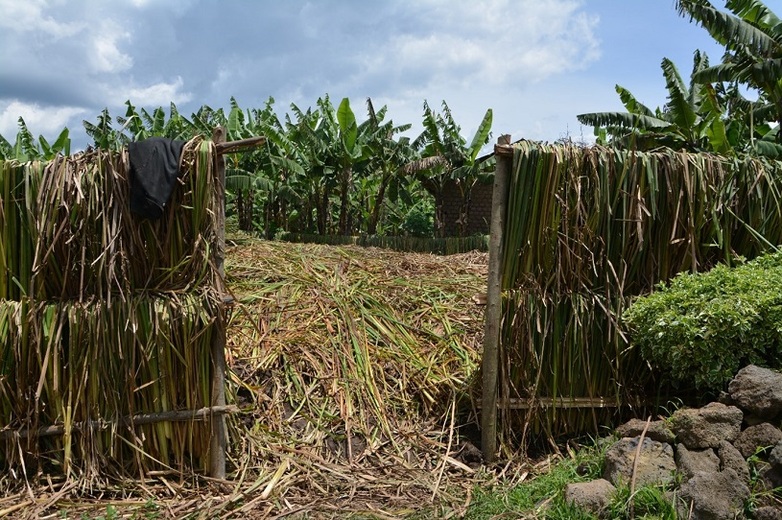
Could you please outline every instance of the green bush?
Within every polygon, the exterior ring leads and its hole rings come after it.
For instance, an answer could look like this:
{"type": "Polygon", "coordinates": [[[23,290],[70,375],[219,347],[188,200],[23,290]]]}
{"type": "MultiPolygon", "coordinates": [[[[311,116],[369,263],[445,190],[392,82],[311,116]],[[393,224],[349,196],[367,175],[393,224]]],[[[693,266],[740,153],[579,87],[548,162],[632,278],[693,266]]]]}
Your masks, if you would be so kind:
{"type": "Polygon", "coordinates": [[[656,292],[636,300],[623,315],[624,322],[629,327],[632,343],[640,347],[642,356],[653,366],[682,386],[695,386],[698,390],[715,392],[721,390],[740,368],[750,363],[776,369],[782,368],[782,253],[774,253],[731,268],[721,265],[706,273],[677,275],[667,286],[661,284],[656,292]]]}
{"type": "Polygon", "coordinates": [[[425,199],[420,201],[411,208],[405,216],[404,222],[401,227],[404,232],[410,236],[417,237],[429,237],[433,236],[434,222],[434,208],[430,200],[425,199]]]}

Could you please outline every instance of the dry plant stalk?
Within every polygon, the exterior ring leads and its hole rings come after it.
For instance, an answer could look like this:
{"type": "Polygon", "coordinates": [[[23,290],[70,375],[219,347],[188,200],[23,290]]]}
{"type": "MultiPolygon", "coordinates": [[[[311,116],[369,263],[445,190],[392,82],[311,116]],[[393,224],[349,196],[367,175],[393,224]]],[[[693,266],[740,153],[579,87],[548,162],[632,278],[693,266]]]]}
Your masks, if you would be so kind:
{"type": "Polygon", "coordinates": [[[529,411],[521,414],[510,409],[500,414],[508,445],[526,445],[526,440],[596,430],[617,414],[618,407],[634,407],[636,412],[655,397],[653,376],[629,344],[620,323],[622,313],[632,297],[644,293],[679,272],[705,270],[719,262],[731,262],[738,256],[753,257],[782,242],[782,208],[778,183],[782,163],[670,151],[639,153],[605,148],[523,143],[516,145],[504,237],[504,323],[501,335],[500,396],[528,401],[529,411]],[[573,398],[604,398],[616,408],[576,409],[566,405],[539,407],[538,397],[558,401],[573,398]]]}
{"type": "Polygon", "coordinates": [[[126,152],[90,151],[46,163],[0,163],[0,231],[4,235],[0,252],[0,423],[5,431],[37,431],[39,427],[60,425],[65,433],[57,437],[8,438],[0,443],[0,467],[27,479],[41,471],[93,482],[110,476],[141,476],[160,469],[204,468],[210,428],[202,422],[168,423],[129,426],[116,424],[120,417],[172,410],[192,410],[210,405],[211,337],[225,327],[213,286],[216,280],[210,261],[214,239],[216,207],[215,152],[212,143],[196,137],[185,146],[181,179],[160,221],[142,220],[130,213],[128,202],[128,161],[126,152]],[[115,423],[114,428],[78,431],[73,425],[115,423]]]}

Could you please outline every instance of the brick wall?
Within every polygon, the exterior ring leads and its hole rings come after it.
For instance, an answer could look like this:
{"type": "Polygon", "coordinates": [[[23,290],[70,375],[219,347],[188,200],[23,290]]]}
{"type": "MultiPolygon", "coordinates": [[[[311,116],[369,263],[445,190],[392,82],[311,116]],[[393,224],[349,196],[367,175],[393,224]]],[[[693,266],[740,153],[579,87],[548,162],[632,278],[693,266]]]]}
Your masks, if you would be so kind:
{"type": "MultiPolygon", "coordinates": [[[[470,203],[465,236],[477,234],[488,234],[491,214],[492,202],[493,183],[490,182],[486,184],[477,183],[473,186],[470,195],[470,203]]],[[[443,211],[446,236],[459,236],[459,226],[458,222],[462,200],[459,186],[452,180],[446,186],[443,193],[443,211]]]]}

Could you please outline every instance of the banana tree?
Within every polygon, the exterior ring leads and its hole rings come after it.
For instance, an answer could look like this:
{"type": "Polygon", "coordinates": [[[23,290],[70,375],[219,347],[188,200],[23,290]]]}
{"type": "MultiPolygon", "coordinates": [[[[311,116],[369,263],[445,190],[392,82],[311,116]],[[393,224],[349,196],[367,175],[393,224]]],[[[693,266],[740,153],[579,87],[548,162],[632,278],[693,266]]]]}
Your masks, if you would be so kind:
{"type": "Polygon", "coordinates": [[[460,191],[461,203],[459,219],[459,234],[463,235],[467,225],[472,187],[484,174],[488,174],[493,169],[490,161],[480,161],[478,155],[482,147],[488,143],[490,138],[493,113],[491,109],[487,110],[469,145],[461,134],[461,128],[456,123],[446,102],[442,101],[442,114],[438,114],[424,101],[423,125],[424,130],[413,143],[413,147],[420,151],[421,158],[407,165],[406,170],[417,175],[422,184],[435,199],[435,231],[437,236],[445,237],[445,226],[443,200],[446,187],[452,181],[460,191]]]}
{"type": "MultiPolygon", "coordinates": [[[[365,149],[363,145],[363,139],[359,139],[359,129],[354,112],[351,108],[348,98],[343,98],[337,110],[336,115],[338,124],[336,133],[337,143],[335,156],[338,170],[340,197],[340,204],[338,230],[339,235],[351,235],[351,190],[353,186],[353,175],[356,164],[364,159],[363,154],[365,149]]],[[[328,112],[325,117],[330,118],[328,112]]]]}
{"type": "Polygon", "coordinates": [[[255,169],[265,183],[265,188],[262,194],[264,234],[270,239],[279,228],[289,232],[293,224],[300,224],[299,219],[305,220],[304,229],[311,224],[311,213],[303,209],[307,202],[307,192],[302,190],[305,171],[305,159],[298,144],[290,139],[288,129],[280,120],[273,109],[274,99],[270,97],[263,108],[251,110],[252,132],[256,135],[262,135],[266,137],[264,148],[252,154],[259,159],[255,169]]]}
{"type": "Polygon", "coordinates": [[[297,145],[301,162],[305,167],[305,174],[299,178],[298,189],[308,199],[304,206],[304,219],[308,221],[314,220],[317,233],[323,235],[328,234],[331,226],[331,195],[337,186],[332,147],[333,139],[333,124],[326,124],[321,106],[329,106],[331,102],[324,102],[322,98],[317,101],[318,108],[303,110],[294,104],[290,105],[291,114],[285,115],[285,126],[289,140],[297,145]],[[315,216],[311,217],[313,211],[315,216]]]}
{"type": "Polygon", "coordinates": [[[710,151],[720,153],[730,153],[732,148],[726,133],[724,108],[713,85],[697,83],[696,75],[710,66],[706,55],[697,50],[694,54],[692,74],[688,88],[673,62],[667,58],[663,59],[661,65],[668,93],[666,105],[653,111],[634,97],[627,89],[616,84],[616,90],[627,112],[604,112],[581,114],[576,117],[581,123],[595,127],[595,132],[602,141],[609,135],[614,144],[644,150],[664,147],[694,151],[710,151]]]}
{"type": "Polygon", "coordinates": [[[401,198],[405,200],[406,205],[410,206],[414,204],[409,194],[410,176],[405,174],[405,166],[417,157],[408,137],[395,138],[397,135],[410,129],[412,125],[408,124],[395,126],[392,120],[384,122],[387,111],[386,105],[376,111],[370,98],[366,99],[368,118],[364,125],[363,133],[366,137],[366,147],[370,153],[367,169],[372,174],[367,176],[363,197],[366,201],[367,222],[366,232],[371,235],[376,234],[387,192],[393,203],[401,198]]]}
{"type": "Polygon", "coordinates": [[[162,107],[157,107],[150,113],[143,107],[139,112],[129,99],[125,103],[127,108],[125,115],[116,117],[118,123],[122,125],[122,131],[127,130],[130,134],[130,140],[138,141],[157,136],[183,140],[187,140],[192,137],[192,125],[181,115],[173,102],[170,102],[168,118],[162,107]]]}
{"type": "Polygon", "coordinates": [[[50,143],[41,135],[36,139],[27,126],[23,118],[19,116],[18,121],[18,131],[15,141],[13,145],[2,136],[0,136],[0,159],[7,160],[15,159],[22,162],[34,160],[40,160],[47,161],[52,159],[59,154],[69,155],[71,142],[68,127],[64,128],[53,143],[50,143]]]}
{"type": "MultiPolygon", "coordinates": [[[[761,126],[764,122],[774,122],[777,127],[782,123],[782,20],[760,0],[727,0],[726,7],[732,14],[718,10],[707,0],[676,0],[676,7],[680,14],[688,17],[706,29],[715,40],[727,49],[721,64],[699,71],[695,76],[696,80],[706,83],[738,83],[757,91],[760,95],[759,103],[751,110],[749,124],[761,126]]],[[[782,135],[777,132],[767,133],[761,137],[761,142],[782,144],[782,135]]],[[[763,149],[752,148],[755,153],[763,153],[763,149]]],[[[782,154],[782,147],[773,152],[782,154]]],[[[766,150],[777,148],[765,146],[766,150]]],[[[755,138],[753,130],[750,138],[755,138]]]]}
{"type": "Polygon", "coordinates": [[[92,138],[94,147],[100,149],[117,151],[121,149],[130,142],[130,138],[124,134],[124,128],[116,129],[113,124],[113,119],[110,114],[108,108],[103,108],[95,123],[85,120],[83,121],[83,125],[88,136],[92,138]]]}

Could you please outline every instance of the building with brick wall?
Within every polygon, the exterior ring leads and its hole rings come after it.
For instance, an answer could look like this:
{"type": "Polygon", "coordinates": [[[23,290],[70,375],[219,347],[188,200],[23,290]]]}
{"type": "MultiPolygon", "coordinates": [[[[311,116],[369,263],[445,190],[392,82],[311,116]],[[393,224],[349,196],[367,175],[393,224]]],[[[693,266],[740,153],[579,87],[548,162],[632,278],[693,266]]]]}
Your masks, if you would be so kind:
{"type": "Polygon", "coordinates": [[[493,183],[491,178],[486,182],[476,182],[467,192],[465,198],[467,210],[466,226],[459,222],[462,203],[462,189],[453,179],[447,183],[443,191],[443,204],[442,208],[445,236],[450,237],[460,236],[462,230],[461,236],[466,236],[489,233],[489,224],[491,216],[493,183]]]}

